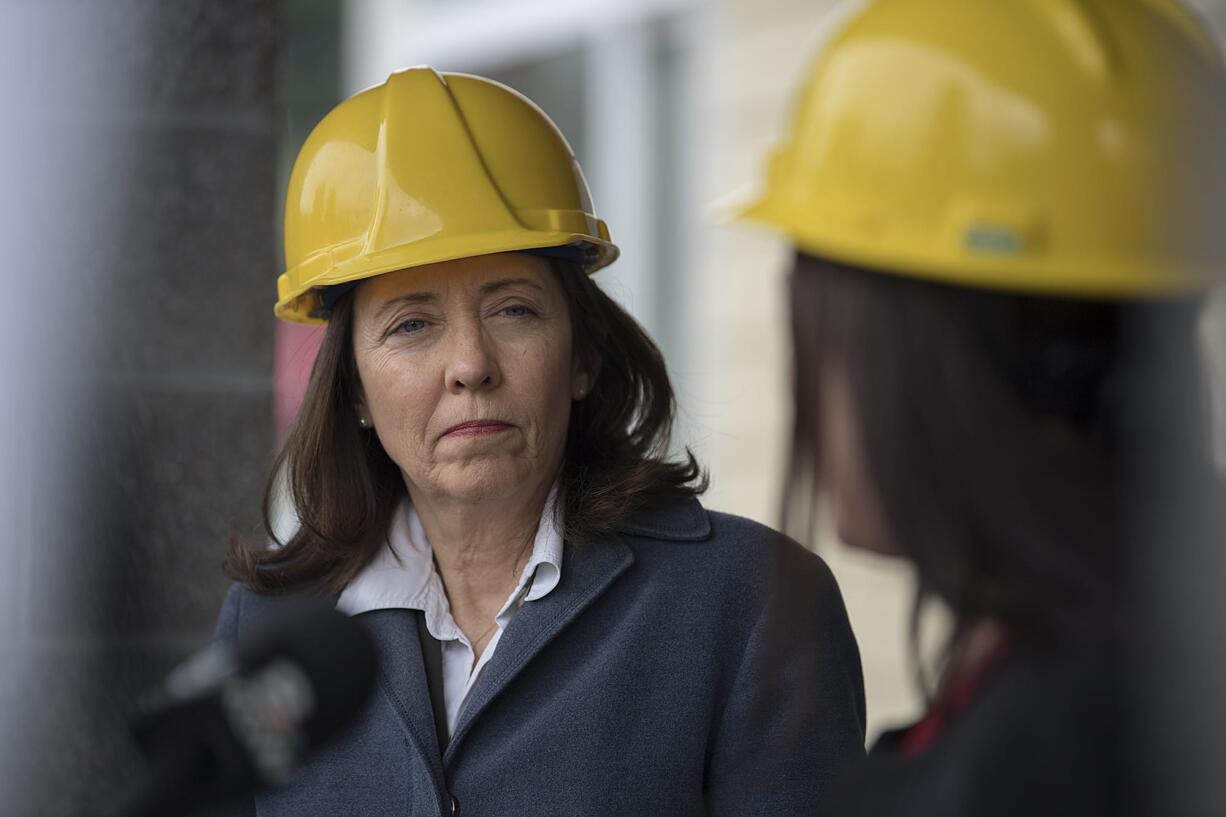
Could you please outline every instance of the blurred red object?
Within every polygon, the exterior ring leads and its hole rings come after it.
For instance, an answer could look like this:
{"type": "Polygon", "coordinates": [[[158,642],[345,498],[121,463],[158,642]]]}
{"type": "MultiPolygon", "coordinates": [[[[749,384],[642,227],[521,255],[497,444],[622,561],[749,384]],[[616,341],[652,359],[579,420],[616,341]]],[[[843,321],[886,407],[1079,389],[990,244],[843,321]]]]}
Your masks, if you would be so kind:
{"type": "Polygon", "coordinates": [[[324,327],[303,325],[277,321],[274,360],[274,426],[278,447],[284,442],[294,422],[304,396],[308,380],[323,337],[324,327]]]}

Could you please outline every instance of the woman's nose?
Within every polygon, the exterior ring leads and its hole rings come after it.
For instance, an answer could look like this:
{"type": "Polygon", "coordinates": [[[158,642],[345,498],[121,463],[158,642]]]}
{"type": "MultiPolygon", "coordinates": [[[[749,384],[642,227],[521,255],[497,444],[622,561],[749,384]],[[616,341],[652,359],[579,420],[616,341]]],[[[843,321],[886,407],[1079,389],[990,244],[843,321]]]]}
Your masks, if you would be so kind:
{"type": "Polygon", "coordinates": [[[456,328],[449,351],[447,364],[445,368],[446,386],[449,391],[457,393],[467,390],[476,390],[495,387],[501,382],[501,375],[495,354],[483,329],[479,326],[456,328]]]}

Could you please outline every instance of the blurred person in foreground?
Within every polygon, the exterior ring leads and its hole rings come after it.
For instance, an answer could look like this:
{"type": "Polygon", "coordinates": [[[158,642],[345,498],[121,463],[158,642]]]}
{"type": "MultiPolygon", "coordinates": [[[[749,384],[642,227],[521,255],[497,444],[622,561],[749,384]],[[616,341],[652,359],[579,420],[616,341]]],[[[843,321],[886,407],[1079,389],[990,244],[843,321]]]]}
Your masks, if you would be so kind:
{"type": "Polygon", "coordinates": [[[323,119],[301,149],[289,183],[285,234],[288,271],[279,279],[279,317],[328,325],[301,413],[277,463],[267,505],[275,505],[282,471],[300,527],[279,547],[253,551],[236,544],[228,564],[236,583],[220,616],[219,637],[233,640],[281,595],[323,593],[367,624],[381,652],[381,680],[373,702],[352,733],[306,766],[286,788],[256,798],[260,815],[762,815],[817,813],[832,768],[863,751],[864,708],[858,653],[835,582],[821,560],[791,541],[747,520],[704,510],[697,500],[706,483],[694,458],[666,459],[674,397],[660,352],[638,324],[588,277],[617,256],[568,145],[549,119],[521,94],[482,78],[413,68],[343,102],[323,119]]]}
{"type": "Polygon", "coordinates": [[[853,546],[910,560],[918,575],[917,605],[934,596],[952,611],[954,625],[928,711],[917,724],[883,736],[857,770],[845,778],[827,815],[1106,815],[1144,809],[1152,767],[1166,751],[1140,737],[1159,702],[1146,697],[1137,649],[1150,628],[1151,555],[1184,553],[1143,518],[1168,480],[1201,495],[1214,489],[1206,405],[1195,334],[1202,301],[1223,264],[1226,205],[1226,72],[1206,32],[1175,2],[1114,0],[1050,3],[990,0],[879,0],[857,6],[826,42],[801,92],[790,136],[772,158],[765,193],[744,215],[785,232],[797,249],[790,285],[795,361],[794,491],[784,510],[790,524],[812,527],[815,493],[824,497],[841,539],[853,546]]]}

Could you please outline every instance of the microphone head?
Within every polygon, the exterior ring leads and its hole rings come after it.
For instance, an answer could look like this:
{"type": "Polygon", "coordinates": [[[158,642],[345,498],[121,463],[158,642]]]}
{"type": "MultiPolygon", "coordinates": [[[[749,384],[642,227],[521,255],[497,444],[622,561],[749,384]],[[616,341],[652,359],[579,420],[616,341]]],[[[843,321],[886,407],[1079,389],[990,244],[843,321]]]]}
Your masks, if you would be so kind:
{"type": "Polygon", "coordinates": [[[377,663],[374,645],[364,627],[355,620],[337,611],[329,600],[314,598],[282,600],[246,634],[233,647],[237,676],[252,677],[271,665],[294,666],[309,684],[315,704],[299,725],[312,745],[326,741],[353,719],[367,700],[374,686],[377,663]]]}
{"type": "Polygon", "coordinates": [[[377,665],[375,646],[362,624],[336,611],[330,602],[316,598],[279,599],[234,644],[218,644],[188,659],[168,675],[166,682],[145,698],[132,721],[132,730],[144,754],[155,762],[177,757],[184,783],[176,795],[186,802],[211,802],[283,782],[308,756],[354,721],[373,691],[377,665]]]}

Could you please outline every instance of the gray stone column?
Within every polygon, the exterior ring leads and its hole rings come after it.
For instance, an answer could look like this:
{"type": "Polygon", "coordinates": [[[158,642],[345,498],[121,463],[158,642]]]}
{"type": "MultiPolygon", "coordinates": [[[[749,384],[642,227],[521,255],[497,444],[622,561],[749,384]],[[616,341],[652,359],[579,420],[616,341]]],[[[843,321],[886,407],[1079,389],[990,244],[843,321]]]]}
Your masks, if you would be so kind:
{"type": "Polygon", "coordinates": [[[24,496],[5,496],[16,515],[6,529],[0,586],[0,814],[72,815],[94,812],[138,772],[139,762],[124,730],[124,715],[137,695],[184,655],[207,642],[226,582],[219,568],[230,536],[258,538],[261,486],[272,455],[271,384],[276,232],[277,121],[275,107],[276,0],[119,0],[13,0],[4,14],[28,27],[25,58],[59,81],[44,89],[34,69],[17,89],[34,103],[20,114],[29,131],[21,146],[48,169],[22,195],[46,206],[29,218],[30,239],[44,248],[26,259],[29,274],[44,282],[27,302],[7,305],[30,318],[23,362],[47,382],[24,402],[31,432],[17,443],[23,458],[4,460],[5,476],[24,496]]]}

